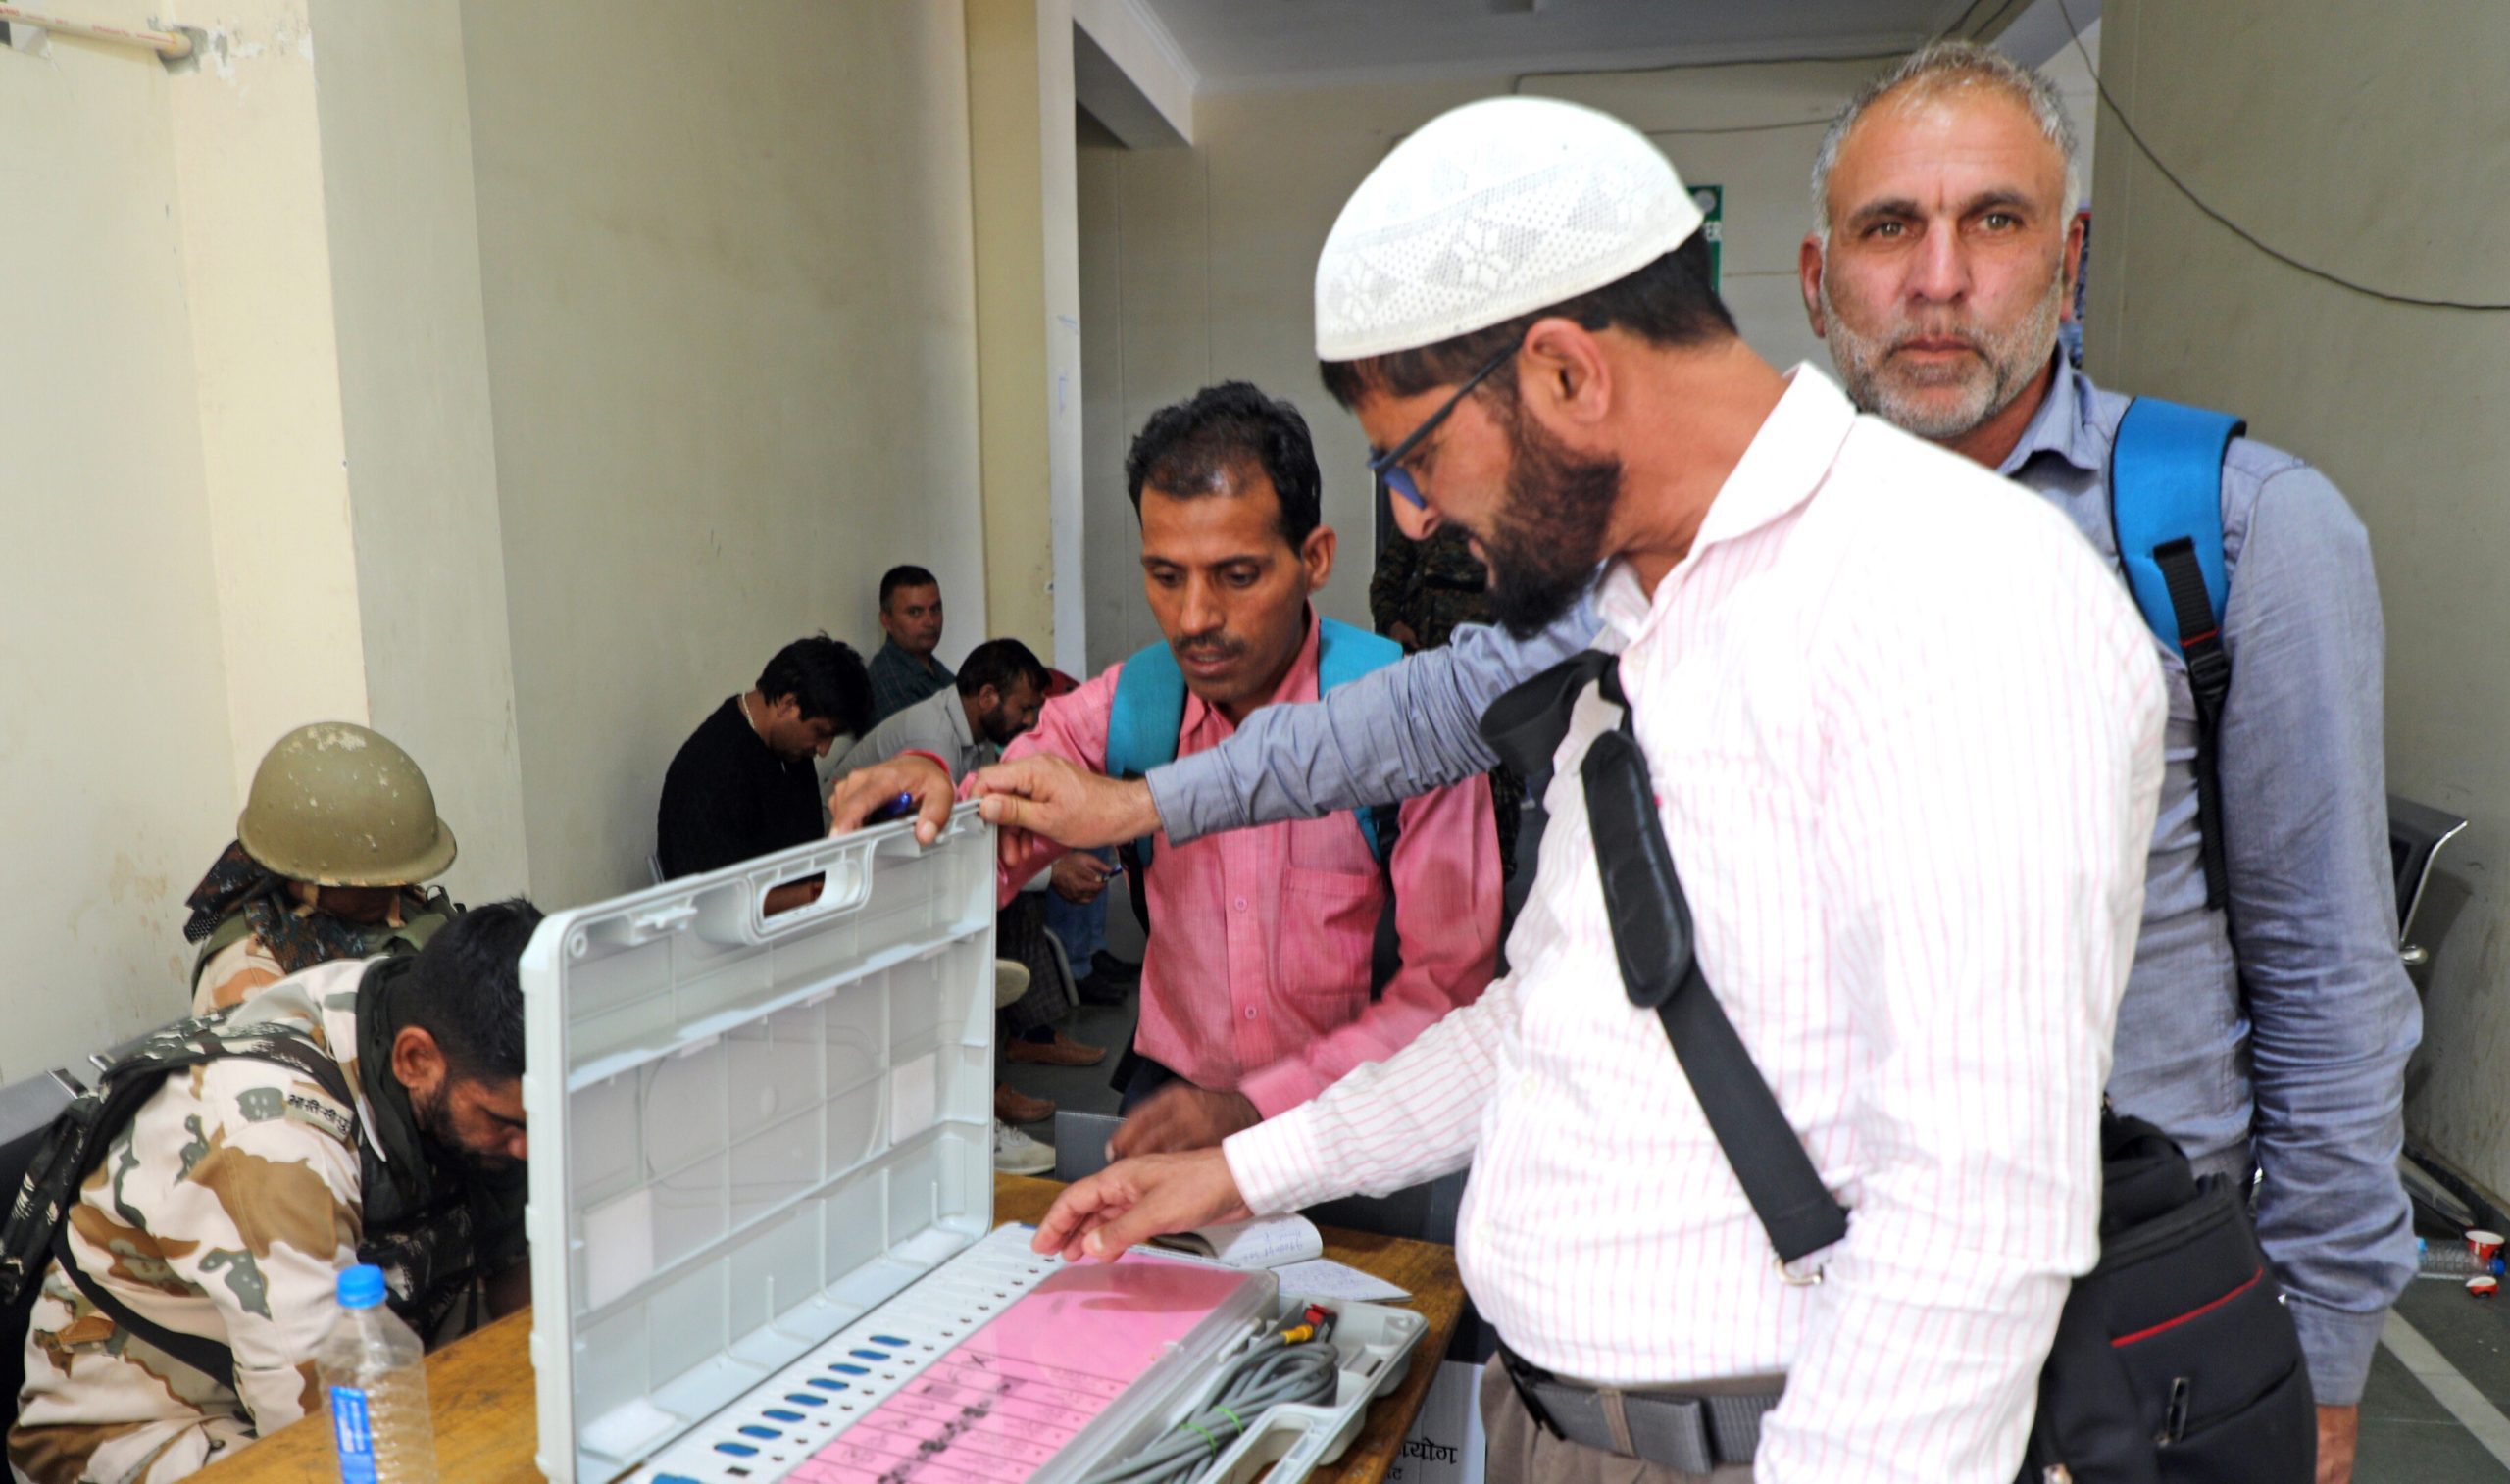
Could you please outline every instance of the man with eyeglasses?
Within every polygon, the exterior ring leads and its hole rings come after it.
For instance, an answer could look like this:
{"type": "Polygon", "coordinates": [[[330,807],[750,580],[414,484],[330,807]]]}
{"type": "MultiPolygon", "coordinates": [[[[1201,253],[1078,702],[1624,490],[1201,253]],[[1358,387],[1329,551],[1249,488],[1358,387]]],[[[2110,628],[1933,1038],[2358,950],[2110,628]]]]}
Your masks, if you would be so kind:
{"type": "MultiPolygon", "coordinates": [[[[2243,1180],[2258,1169],[2257,1228],[2296,1324],[2319,1410],[2319,1481],[2337,1484],[2350,1475],[2361,1395],[2386,1308],[2414,1271],[2410,1209],[2393,1168],[2402,1134],[2402,1074],[2420,1035],[2419,1004],[2398,961],[2385,849],[2381,604],[2365,531],[2331,481],[2305,462],[2243,436],[2230,439],[2219,464],[2223,590],[2218,646],[2234,669],[2211,728],[2214,808],[2199,802],[2204,704],[2177,645],[2157,645],[2171,701],[2164,790],[2148,857],[2149,882],[2109,1089],[2120,1109],[2169,1130],[2203,1172],[2243,1180]]],[[[2066,514],[2106,561],[2118,557],[2110,485],[2129,399],[2095,386],[2064,359],[2058,334],[2078,272],[2074,137],[2053,86],[1989,49],[1956,41],[1922,49],[1844,105],[1825,138],[1813,179],[1817,228],[1803,244],[1804,299],[1858,405],[2013,479],[2066,514]]],[[[1328,702],[1260,717],[1232,743],[1119,786],[1020,768],[997,776],[1039,829],[1079,844],[1146,816],[1180,838],[1403,792],[1490,764],[1475,723],[1491,697],[1582,645],[1598,621],[1584,605],[1531,639],[1482,628],[1328,702]],[[1395,717],[1407,720],[1397,747],[1378,741],[1395,717]]]]}
{"type": "MultiPolygon", "coordinates": [[[[1505,1343],[1481,1393],[1494,1478],[2009,1481],[2067,1286],[2097,1255],[2098,1115],[2160,782],[2163,690],[2149,636],[2122,591],[2063,519],[1972,464],[1864,416],[1809,366],[1782,375],[1744,346],[1707,281],[1698,209],[1654,146],[1616,120],[1557,101],[1513,96],[1457,109],[1411,135],[1354,192],[1318,266],[1318,340],[1328,387],[1363,423],[1409,532],[1461,523],[1492,571],[1494,609],[1517,633],[1537,631],[1593,590],[1598,654],[1546,718],[1556,775],[1539,877],[1509,947],[1514,971],[1395,1055],[1215,1151],[1126,1161],[1069,1190],[1040,1227],[1038,1249],[1105,1259],[1151,1234],[1408,1185],[1472,1162],[1458,1250],[1469,1289],[1505,1343]],[[1674,889],[1633,866],[1640,846],[1666,849],[1686,889],[1694,960],[1826,1188],[1853,1213],[1842,1240],[1783,1267],[1657,1017],[1632,983],[1663,968],[1632,949],[1674,889]],[[1636,1425],[1675,1398],[1698,1398],[1722,1425],[1679,1440],[1636,1425]],[[1581,1399],[1577,1418],[1535,1409],[1535,1396],[1581,1399]]],[[[1032,801],[996,795],[985,812],[1018,834],[1032,801]]]]}

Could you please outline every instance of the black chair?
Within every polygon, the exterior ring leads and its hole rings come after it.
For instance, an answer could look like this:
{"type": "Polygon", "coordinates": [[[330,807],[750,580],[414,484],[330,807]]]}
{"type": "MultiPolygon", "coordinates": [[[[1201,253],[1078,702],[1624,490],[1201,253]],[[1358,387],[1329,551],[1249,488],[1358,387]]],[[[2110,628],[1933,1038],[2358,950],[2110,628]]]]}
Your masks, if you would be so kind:
{"type": "MultiPolygon", "coordinates": [[[[13,1204],[41,1142],[56,1117],[83,1089],[65,1071],[55,1069],[0,1088],[0,1212],[13,1204]]],[[[25,1328],[33,1298],[31,1287],[19,1303],[0,1311],[6,1322],[0,1322],[0,1431],[13,1426],[25,1379],[23,1366],[26,1337],[25,1328]]]]}
{"type": "Polygon", "coordinates": [[[2411,943],[2408,934],[2441,848],[2469,827],[2467,819],[2392,794],[2388,795],[2391,858],[2395,883],[2400,954],[2407,967],[2420,967],[2429,962],[2428,951],[2411,943]]]}

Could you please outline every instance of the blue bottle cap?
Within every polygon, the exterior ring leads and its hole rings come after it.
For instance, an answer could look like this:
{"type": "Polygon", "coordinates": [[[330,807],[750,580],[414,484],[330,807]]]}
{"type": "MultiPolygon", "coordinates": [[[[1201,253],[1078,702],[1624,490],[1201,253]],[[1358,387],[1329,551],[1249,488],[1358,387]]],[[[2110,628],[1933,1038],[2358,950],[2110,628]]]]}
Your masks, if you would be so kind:
{"type": "Polygon", "coordinates": [[[378,1265],[361,1263],[345,1268],[337,1275],[336,1290],[338,1302],[344,1308],[352,1310],[372,1309],[383,1303],[386,1291],[383,1272],[378,1265]]]}

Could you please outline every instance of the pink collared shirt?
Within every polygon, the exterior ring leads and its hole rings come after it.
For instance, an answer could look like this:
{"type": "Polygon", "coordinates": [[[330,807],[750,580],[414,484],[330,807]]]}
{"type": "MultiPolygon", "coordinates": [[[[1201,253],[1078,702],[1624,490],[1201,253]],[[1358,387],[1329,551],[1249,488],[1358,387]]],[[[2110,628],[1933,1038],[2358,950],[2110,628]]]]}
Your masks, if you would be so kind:
{"type": "MultiPolygon", "coordinates": [[[[1495,972],[1502,877],[1487,782],[1479,778],[1405,801],[1388,870],[1380,870],[1352,814],[1248,828],[1177,845],[1158,835],[1145,886],[1155,927],[1143,965],[1137,1050],[1205,1089],[1241,1092],[1267,1118],[1310,1099],[1355,1066],[1387,1058],[1443,1015],[1478,999],[1495,972]],[[1369,999],[1372,948],[1391,874],[1403,965],[1375,1005],[1369,999]]],[[[1036,726],[1010,744],[1005,760],[1047,751],[1093,770],[1102,768],[1120,664],[1046,706],[1036,726]]],[[[1234,732],[1234,724],[1189,692],[1180,733],[1179,756],[1213,748],[1234,732]]],[[[1306,639],[1272,702],[1311,702],[1318,697],[1318,631],[1311,614],[1306,639]]],[[[1042,843],[998,872],[1002,901],[1064,852],[1042,843]]]]}

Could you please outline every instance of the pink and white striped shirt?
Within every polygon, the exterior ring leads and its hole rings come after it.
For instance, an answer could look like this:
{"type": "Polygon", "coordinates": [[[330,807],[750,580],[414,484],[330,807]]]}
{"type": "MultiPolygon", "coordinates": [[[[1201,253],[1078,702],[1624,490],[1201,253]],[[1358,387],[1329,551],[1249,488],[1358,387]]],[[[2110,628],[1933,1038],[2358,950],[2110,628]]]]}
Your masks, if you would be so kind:
{"type": "Polygon", "coordinates": [[[2163,695],[2149,636],[2117,583],[2062,517],[2024,490],[1854,410],[1820,372],[1803,367],[1713,503],[1691,553],[1648,595],[1622,566],[1598,599],[1657,788],[1665,833],[1689,894],[1703,971],[1852,1223],[1818,1287],[1789,1287],[1652,1014],[1628,1004],[1617,969],[1576,764],[1618,712],[1588,693],[1560,751],[1537,884],[1509,944],[1514,972],[1398,1054],[1225,1146],[1240,1189],[1259,1212],[1293,1209],[1356,1189],[1382,1193],[1472,1162],[1458,1244],[1467,1287],[1509,1343],[1537,1365],[1592,1382],[1640,1387],[1787,1371],[1755,1466],[1762,1480],[2011,1480],[2068,1279],[2093,1262],[2099,1183],[2097,1113],[2136,924],[2160,776],[2163,695]]]}
{"type": "MultiPolygon", "coordinates": [[[[1157,836],[1145,886],[1155,930],[1145,952],[1136,1048],[1200,1087],[1242,1093],[1267,1118],[1306,1100],[1356,1065],[1391,1055],[1439,1017],[1481,996],[1496,968],[1502,877],[1487,780],[1479,776],[1404,802],[1395,846],[1380,869],[1355,817],[1348,812],[1203,837],[1180,846],[1157,836]],[[1373,945],[1390,878],[1403,963],[1375,1004],[1369,1000],[1373,945]]],[[[1046,705],[1036,725],[1006,748],[1006,760],[1043,751],[1102,770],[1120,664],[1046,705]]],[[[1319,633],[1311,611],[1305,640],[1269,704],[1312,702],[1319,696],[1319,633]]],[[[1236,730],[1230,719],[1188,692],[1180,726],[1179,756],[1216,746],[1236,730]]],[[[1035,849],[997,873],[1002,901],[1064,851],[1041,840],[1035,849]]]]}

